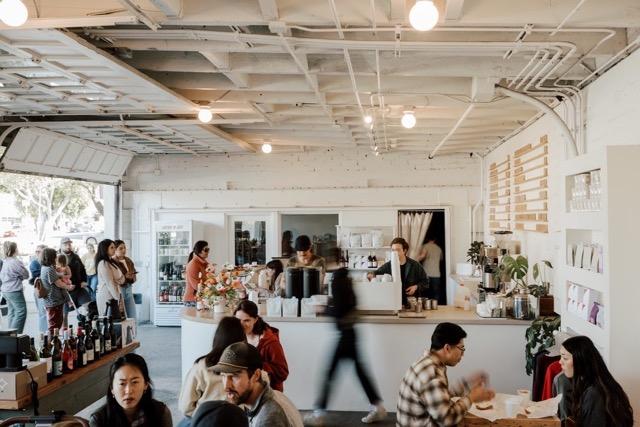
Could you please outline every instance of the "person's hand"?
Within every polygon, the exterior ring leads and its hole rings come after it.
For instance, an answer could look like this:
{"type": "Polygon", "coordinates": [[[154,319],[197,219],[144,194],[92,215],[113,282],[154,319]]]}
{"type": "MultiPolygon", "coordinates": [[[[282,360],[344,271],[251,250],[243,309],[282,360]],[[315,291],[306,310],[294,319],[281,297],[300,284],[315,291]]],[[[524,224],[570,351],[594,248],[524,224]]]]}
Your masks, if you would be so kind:
{"type": "Polygon", "coordinates": [[[469,397],[472,403],[481,402],[493,399],[495,395],[494,390],[490,389],[484,387],[484,385],[480,385],[470,390],[469,397]]]}
{"type": "Polygon", "coordinates": [[[67,303],[68,307],[73,308],[73,303],[72,301],[68,301],[67,303]]]}
{"type": "Polygon", "coordinates": [[[465,378],[467,382],[470,389],[472,389],[481,385],[487,385],[489,376],[485,371],[477,371],[465,378]]]}
{"type": "Polygon", "coordinates": [[[81,282],[81,285],[80,283],[81,288],[86,288],[88,286],[87,283],[88,282],[81,282]]]}
{"type": "Polygon", "coordinates": [[[409,295],[414,295],[418,288],[418,285],[411,285],[413,286],[409,286],[406,290],[406,294],[409,295]]]}
{"type": "Polygon", "coordinates": [[[68,286],[68,290],[71,291],[73,291],[75,289],[75,285],[72,284],[68,286]]]}
{"type": "Polygon", "coordinates": [[[375,274],[370,272],[370,273],[367,274],[367,277],[370,282],[375,276],[375,274]]]}

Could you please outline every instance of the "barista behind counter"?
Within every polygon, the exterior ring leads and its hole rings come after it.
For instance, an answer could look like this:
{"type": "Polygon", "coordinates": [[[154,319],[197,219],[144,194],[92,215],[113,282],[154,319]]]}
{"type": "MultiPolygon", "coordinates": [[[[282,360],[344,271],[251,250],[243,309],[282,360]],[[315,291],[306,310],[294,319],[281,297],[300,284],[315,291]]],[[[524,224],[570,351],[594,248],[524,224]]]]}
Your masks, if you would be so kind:
{"type": "MultiPolygon", "coordinates": [[[[425,271],[420,263],[406,256],[409,246],[407,242],[403,238],[397,237],[391,241],[391,250],[397,253],[400,265],[402,286],[402,302],[403,306],[407,306],[407,296],[426,296],[426,292],[428,288],[428,281],[425,271]]],[[[392,274],[391,260],[379,267],[375,272],[367,274],[370,281],[375,275],[392,274]]]]}
{"type": "Polygon", "coordinates": [[[320,285],[323,289],[324,279],[326,271],[326,265],[325,260],[322,256],[314,255],[310,238],[306,235],[301,235],[296,238],[294,246],[296,253],[297,254],[289,259],[286,266],[287,268],[292,267],[296,268],[311,267],[316,268],[320,270],[320,285]]]}

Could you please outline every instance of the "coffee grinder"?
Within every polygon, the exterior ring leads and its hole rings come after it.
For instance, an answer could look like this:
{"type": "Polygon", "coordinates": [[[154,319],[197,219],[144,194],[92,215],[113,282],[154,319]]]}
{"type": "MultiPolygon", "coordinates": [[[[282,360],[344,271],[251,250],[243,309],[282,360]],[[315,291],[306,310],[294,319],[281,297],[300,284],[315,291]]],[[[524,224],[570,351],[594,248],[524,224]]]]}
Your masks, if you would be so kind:
{"type": "Polygon", "coordinates": [[[5,372],[16,372],[25,369],[22,363],[23,353],[30,351],[30,339],[28,335],[18,335],[16,329],[9,329],[7,330],[0,330],[0,371],[5,372]]]}

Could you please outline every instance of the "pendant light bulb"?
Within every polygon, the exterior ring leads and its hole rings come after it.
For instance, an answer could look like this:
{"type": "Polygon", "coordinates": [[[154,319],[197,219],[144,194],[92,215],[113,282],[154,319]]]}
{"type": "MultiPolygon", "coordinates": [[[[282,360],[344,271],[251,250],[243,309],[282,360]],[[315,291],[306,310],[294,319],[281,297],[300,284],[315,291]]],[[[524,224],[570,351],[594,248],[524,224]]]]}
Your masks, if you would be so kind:
{"type": "Polygon", "coordinates": [[[373,121],[373,117],[369,114],[368,114],[364,116],[364,119],[363,119],[366,124],[371,124],[373,121]]]}
{"type": "Polygon", "coordinates": [[[272,148],[271,144],[267,143],[263,143],[261,148],[262,152],[266,154],[268,154],[272,152],[272,148]]]}
{"type": "Polygon", "coordinates": [[[0,20],[7,25],[13,27],[18,27],[24,24],[28,18],[28,9],[21,0],[2,0],[0,3],[0,20]]]}
{"type": "Polygon", "coordinates": [[[411,111],[405,111],[403,117],[402,115],[401,123],[403,127],[409,129],[413,128],[416,124],[416,118],[413,112],[411,111]]]}
{"type": "Polygon", "coordinates": [[[201,108],[198,112],[198,119],[203,123],[208,123],[212,120],[213,116],[212,111],[208,108],[201,108]]]}
{"type": "Polygon", "coordinates": [[[411,9],[409,15],[409,22],[413,28],[419,31],[427,31],[432,29],[437,24],[439,17],[439,13],[432,0],[417,0],[413,7],[411,9]]]}

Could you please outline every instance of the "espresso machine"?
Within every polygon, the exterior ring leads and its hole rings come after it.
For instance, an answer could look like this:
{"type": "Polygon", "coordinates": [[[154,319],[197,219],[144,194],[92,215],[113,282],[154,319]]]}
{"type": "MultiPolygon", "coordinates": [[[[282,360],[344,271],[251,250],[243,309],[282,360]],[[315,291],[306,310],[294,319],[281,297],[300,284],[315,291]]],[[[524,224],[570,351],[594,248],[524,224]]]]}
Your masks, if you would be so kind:
{"type": "Polygon", "coordinates": [[[23,353],[30,351],[30,339],[28,335],[18,335],[16,329],[10,329],[8,330],[0,330],[0,371],[5,372],[16,372],[25,369],[22,363],[23,353]]]}
{"type": "Polygon", "coordinates": [[[482,280],[480,287],[486,292],[498,292],[499,288],[499,282],[496,278],[495,273],[498,269],[499,259],[498,255],[499,251],[497,247],[484,247],[483,268],[482,280]]]}

